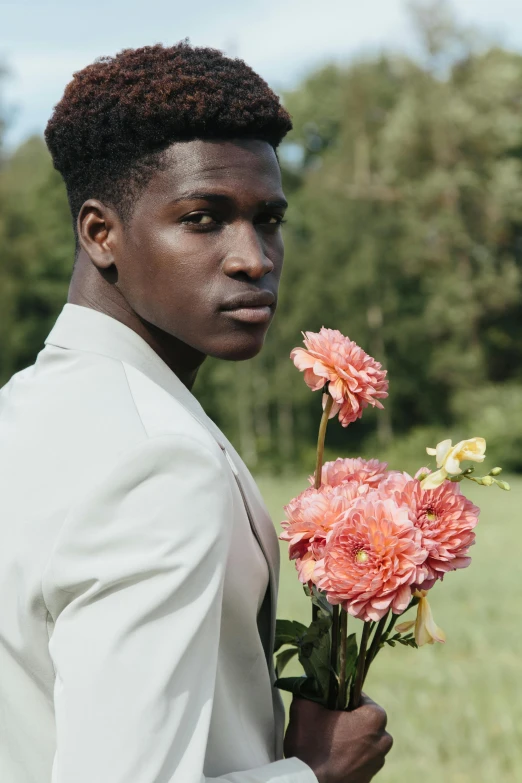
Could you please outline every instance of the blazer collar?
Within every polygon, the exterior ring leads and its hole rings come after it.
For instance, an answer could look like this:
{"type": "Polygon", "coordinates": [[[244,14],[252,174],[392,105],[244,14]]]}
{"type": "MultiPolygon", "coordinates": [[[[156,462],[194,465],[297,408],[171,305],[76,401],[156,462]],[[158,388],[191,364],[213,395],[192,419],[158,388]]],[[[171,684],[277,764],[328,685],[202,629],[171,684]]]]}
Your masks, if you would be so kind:
{"type": "Polygon", "coordinates": [[[62,348],[90,352],[110,357],[127,363],[138,369],[176,398],[188,409],[190,413],[210,429],[209,423],[212,427],[212,433],[222,445],[214,430],[221,434],[218,428],[209,418],[195,397],[151,347],[134,331],[115,319],[103,313],[83,306],[66,303],[45,343],[62,348]]]}

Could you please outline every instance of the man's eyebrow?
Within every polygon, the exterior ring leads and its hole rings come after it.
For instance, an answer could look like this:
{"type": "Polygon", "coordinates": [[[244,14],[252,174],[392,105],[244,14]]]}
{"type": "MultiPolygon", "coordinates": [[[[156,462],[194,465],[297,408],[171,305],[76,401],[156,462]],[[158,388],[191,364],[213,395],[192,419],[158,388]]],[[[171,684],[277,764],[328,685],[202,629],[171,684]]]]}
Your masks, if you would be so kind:
{"type": "Polygon", "coordinates": [[[177,203],[183,201],[206,200],[204,201],[218,202],[231,201],[230,197],[224,194],[209,193],[203,192],[186,192],[180,196],[171,200],[170,203],[177,203]]]}
{"type": "MultiPolygon", "coordinates": [[[[172,199],[169,203],[174,204],[184,201],[207,201],[217,203],[231,202],[233,199],[229,196],[224,194],[200,192],[187,192],[176,198],[172,199]]],[[[285,199],[277,199],[275,200],[269,200],[260,202],[267,208],[277,208],[288,209],[288,204],[285,199]]]]}
{"type": "Polygon", "coordinates": [[[289,205],[288,206],[288,202],[284,199],[280,199],[278,200],[272,200],[264,202],[263,202],[266,207],[271,208],[273,207],[278,208],[287,209],[289,205]]]}

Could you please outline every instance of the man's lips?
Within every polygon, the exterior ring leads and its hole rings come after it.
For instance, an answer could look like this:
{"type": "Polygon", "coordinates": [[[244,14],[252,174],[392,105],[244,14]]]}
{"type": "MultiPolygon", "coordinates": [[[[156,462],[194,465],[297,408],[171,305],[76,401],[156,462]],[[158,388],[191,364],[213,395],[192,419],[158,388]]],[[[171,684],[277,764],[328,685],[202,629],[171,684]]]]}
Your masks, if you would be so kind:
{"type": "Polygon", "coordinates": [[[275,303],[276,299],[274,294],[270,291],[266,290],[258,291],[247,291],[232,297],[222,305],[222,309],[226,311],[230,311],[239,309],[265,307],[272,307],[275,303]]]}
{"type": "Polygon", "coordinates": [[[269,322],[272,317],[276,302],[276,297],[272,292],[266,290],[258,291],[244,292],[228,300],[222,307],[222,311],[235,320],[247,323],[260,324],[269,322]]]}

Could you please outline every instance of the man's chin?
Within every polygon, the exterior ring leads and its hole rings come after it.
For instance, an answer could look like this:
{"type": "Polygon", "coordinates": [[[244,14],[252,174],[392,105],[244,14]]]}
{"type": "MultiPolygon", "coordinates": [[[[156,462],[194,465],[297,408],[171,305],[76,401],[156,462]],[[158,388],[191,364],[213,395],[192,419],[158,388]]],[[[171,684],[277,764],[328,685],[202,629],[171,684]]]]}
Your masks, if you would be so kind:
{"type": "Polygon", "coordinates": [[[267,329],[247,329],[238,331],[229,337],[213,344],[207,354],[215,358],[230,361],[244,361],[255,357],[263,349],[267,329]]]}

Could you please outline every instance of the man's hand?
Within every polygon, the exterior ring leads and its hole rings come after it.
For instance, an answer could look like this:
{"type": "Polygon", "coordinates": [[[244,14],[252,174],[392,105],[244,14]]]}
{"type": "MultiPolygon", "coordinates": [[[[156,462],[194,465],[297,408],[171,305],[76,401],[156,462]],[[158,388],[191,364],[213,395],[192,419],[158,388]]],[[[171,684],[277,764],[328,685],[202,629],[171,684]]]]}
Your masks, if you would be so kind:
{"type": "Polygon", "coordinates": [[[385,711],[368,697],[363,696],[361,706],[353,712],[331,711],[311,701],[294,697],[290,711],[290,720],[285,739],[285,757],[295,756],[307,764],[314,772],[320,783],[368,783],[384,766],[386,754],[390,751],[393,743],[392,737],[385,731],[387,719],[385,711]]]}

